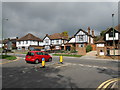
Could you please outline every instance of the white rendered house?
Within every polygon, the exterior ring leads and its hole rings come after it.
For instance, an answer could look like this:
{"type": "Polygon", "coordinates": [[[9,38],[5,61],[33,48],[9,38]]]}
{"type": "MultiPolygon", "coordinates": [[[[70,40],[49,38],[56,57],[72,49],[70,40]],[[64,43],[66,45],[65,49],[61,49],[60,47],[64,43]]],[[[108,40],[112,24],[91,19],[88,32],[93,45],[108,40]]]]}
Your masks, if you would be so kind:
{"type": "Polygon", "coordinates": [[[17,48],[17,50],[28,50],[30,48],[28,47],[32,45],[39,46],[43,46],[43,43],[41,39],[37,37],[30,33],[28,33],[28,34],[24,36],[17,40],[16,44],[17,48]]]}

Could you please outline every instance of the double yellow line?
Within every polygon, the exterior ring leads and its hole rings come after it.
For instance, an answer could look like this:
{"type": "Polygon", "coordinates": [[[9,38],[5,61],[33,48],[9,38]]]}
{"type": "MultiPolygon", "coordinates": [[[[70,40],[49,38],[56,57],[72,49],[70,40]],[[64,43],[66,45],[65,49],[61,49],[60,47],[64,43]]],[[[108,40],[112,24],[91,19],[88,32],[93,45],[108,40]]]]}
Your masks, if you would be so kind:
{"type": "Polygon", "coordinates": [[[103,90],[107,89],[109,85],[120,80],[120,78],[112,78],[114,79],[110,79],[102,83],[96,90],[103,90]]]}

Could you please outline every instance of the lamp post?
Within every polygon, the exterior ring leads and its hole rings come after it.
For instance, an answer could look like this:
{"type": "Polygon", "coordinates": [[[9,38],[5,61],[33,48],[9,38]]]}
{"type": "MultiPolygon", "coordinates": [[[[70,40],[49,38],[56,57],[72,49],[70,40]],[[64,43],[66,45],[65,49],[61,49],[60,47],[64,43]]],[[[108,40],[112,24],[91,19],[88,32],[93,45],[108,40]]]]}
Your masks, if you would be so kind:
{"type": "MultiPolygon", "coordinates": [[[[8,21],[8,19],[6,18],[2,18],[2,42],[3,40],[3,35],[4,25],[4,21],[8,21]]],[[[3,42],[2,43],[3,45],[3,42]]],[[[7,55],[7,52],[6,53],[7,55]]]]}
{"type": "Polygon", "coordinates": [[[8,21],[8,19],[6,18],[2,18],[2,41],[3,39],[3,35],[4,25],[4,21],[8,21]]]}
{"type": "Polygon", "coordinates": [[[114,53],[114,60],[115,58],[115,43],[114,36],[115,38],[114,33],[115,33],[114,30],[114,14],[112,14],[112,22],[113,34],[113,41],[114,53]]]}

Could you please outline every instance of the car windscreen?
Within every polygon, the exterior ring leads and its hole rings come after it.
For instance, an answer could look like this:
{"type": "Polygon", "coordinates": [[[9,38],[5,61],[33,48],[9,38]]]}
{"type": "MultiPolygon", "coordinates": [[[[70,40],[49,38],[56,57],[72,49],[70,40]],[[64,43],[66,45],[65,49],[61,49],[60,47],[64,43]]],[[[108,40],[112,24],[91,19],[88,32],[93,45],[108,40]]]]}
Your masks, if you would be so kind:
{"type": "Polygon", "coordinates": [[[30,56],[34,56],[34,53],[30,52],[28,52],[27,55],[30,56]]]}

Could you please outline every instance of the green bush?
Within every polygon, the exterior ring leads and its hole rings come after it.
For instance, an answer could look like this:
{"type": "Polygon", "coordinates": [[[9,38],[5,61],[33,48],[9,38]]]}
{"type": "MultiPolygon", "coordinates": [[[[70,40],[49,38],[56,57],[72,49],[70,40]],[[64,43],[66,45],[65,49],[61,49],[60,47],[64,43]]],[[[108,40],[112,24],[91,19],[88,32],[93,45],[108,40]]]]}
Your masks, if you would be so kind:
{"type": "Polygon", "coordinates": [[[69,51],[59,50],[61,51],[56,51],[56,53],[67,53],[69,51]]]}
{"type": "Polygon", "coordinates": [[[53,54],[53,56],[62,56],[60,55],[64,56],[75,57],[81,57],[83,55],[74,55],[62,54],[53,54]]]}
{"type": "Polygon", "coordinates": [[[92,49],[91,45],[87,45],[86,50],[86,52],[88,52],[92,51],[92,49]]]}
{"type": "Polygon", "coordinates": [[[70,53],[77,53],[77,51],[75,50],[71,50],[70,53]]]}

